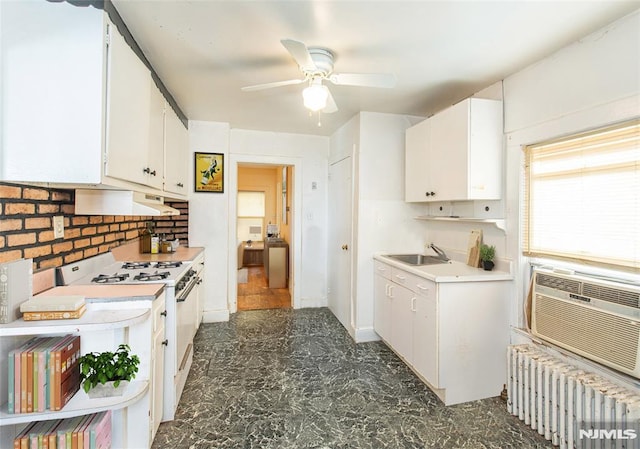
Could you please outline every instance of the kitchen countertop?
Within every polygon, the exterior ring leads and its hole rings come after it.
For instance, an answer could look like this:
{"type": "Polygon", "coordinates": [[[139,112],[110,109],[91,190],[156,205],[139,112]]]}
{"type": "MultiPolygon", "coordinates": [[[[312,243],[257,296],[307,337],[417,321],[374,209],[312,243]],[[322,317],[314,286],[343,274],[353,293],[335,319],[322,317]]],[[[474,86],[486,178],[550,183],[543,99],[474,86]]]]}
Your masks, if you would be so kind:
{"type": "Polygon", "coordinates": [[[430,280],[438,283],[453,282],[480,282],[513,280],[513,275],[509,272],[493,270],[491,271],[486,271],[481,268],[475,268],[458,261],[452,260],[444,264],[438,264],[419,266],[410,265],[395,260],[385,256],[385,254],[375,254],[374,259],[430,280]]]}
{"type": "Polygon", "coordinates": [[[153,301],[160,296],[164,288],[164,284],[160,283],[151,283],[147,284],[119,285],[76,285],[55,287],[38,294],[34,298],[49,296],[59,296],[78,295],[85,296],[86,302],[90,303],[105,302],[111,302],[117,300],[136,301],[149,300],[153,301]]]}
{"type": "Polygon", "coordinates": [[[157,261],[180,261],[185,262],[192,261],[204,251],[204,248],[200,247],[191,247],[179,246],[175,252],[154,254],[148,253],[140,253],[139,248],[139,242],[135,240],[135,242],[120,246],[111,250],[114,256],[117,261],[127,261],[131,262],[148,261],[156,262],[157,261]]]}

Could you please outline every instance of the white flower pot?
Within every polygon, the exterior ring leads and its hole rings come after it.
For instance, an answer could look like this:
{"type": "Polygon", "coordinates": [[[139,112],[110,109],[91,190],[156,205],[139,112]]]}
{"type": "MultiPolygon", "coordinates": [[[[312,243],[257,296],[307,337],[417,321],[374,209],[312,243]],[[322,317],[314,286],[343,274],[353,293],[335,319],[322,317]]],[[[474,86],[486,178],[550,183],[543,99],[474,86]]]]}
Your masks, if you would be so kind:
{"type": "Polygon", "coordinates": [[[119,383],[118,388],[114,387],[114,381],[110,381],[103,384],[99,384],[94,387],[88,391],[87,395],[91,398],[102,398],[107,397],[122,396],[126,390],[129,382],[124,380],[119,383]]]}

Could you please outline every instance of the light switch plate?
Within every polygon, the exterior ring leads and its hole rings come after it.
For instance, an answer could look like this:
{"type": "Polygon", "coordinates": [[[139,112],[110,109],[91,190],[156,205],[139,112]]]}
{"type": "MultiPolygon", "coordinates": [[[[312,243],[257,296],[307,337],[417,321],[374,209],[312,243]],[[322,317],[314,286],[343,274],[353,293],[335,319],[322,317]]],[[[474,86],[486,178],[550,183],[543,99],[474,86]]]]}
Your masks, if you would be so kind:
{"type": "Polygon", "coordinates": [[[54,238],[63,238],[64,236],[64,216],[54,216],[53,219],[54,238]]]}

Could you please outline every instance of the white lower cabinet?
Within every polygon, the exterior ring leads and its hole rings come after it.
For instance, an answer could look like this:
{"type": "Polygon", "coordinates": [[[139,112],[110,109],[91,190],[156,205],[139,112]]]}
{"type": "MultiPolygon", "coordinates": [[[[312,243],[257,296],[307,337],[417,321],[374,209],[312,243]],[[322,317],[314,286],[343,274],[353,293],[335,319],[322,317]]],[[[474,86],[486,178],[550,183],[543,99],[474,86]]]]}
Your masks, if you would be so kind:
{"type": "Polygon", "coordinates": [[[412,363],[417,372],[424,377],[426,381],[433,385],[438,385],[438,323],[437,316],[436,283],[426,280],[418,284],[419,288],[425,289],[416,294],[414,304],[412,334],[413,352],[412,363]]]}
{"type": "Polygon", "coordinates": [[[412,352],[413,328],[413,314],[411,306],[414,300],[415,296],[411,291],[402,286],[391,283],[388,288],[391,301],[391,334],[389,343],[400,356],[407,361],[411,362],[413,356],[412,352]]]}
{"type": "Polygon", "coordinates": [[[450,405],[500,395],[506,380],[506,348],[509,341],[508,306],[509,283],[504,281],[445,282],[438,283],[376,260],[374,264],[375,275],[374,298],[374,329],[388,346],[427,384],[446,405],[450,405]]]}
{"type": "Polygon", "coordinates": [[[166,316],[165,299],[163,296],[162,300],[155,300],[153,306],[153,340],[151,353],[153,358],[152,364],[150,390],[151,407],[150,408],[150,441],[153,441],[156,433],[161,422],[163,410],[163,402],[164,362],[165,350],[167,343],[165,336],[166,316]]]}
{"type": "Polygon", "coordinates": [[[374,277],[375,286],[374,289],[374,307],[375,311],[374,318],[374,329],[382,339],[388,341],[391,337],[391,299],[388,294],[389,280],[378,273],[374,277]]]}

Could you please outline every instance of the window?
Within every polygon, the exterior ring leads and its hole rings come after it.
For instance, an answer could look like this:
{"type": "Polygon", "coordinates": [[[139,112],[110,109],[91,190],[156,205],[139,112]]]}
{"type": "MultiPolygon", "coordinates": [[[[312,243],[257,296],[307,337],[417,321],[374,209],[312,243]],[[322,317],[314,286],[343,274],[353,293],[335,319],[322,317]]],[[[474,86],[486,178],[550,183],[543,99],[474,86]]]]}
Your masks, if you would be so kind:
{"type": "Polygon", "coordinates": [[[526,256],[546,257],[619,268],[631,271],[640,271],[640,119],[591,132],[526,147],[523,249],[526,256]]]}
{"type": "Polygon", "coordinates": [[[239,191],[237,201],[237,235],[239,241],[254,240],[263,240],[263,235],[265,211],[265,192],[257,191],[239,191]]]}

